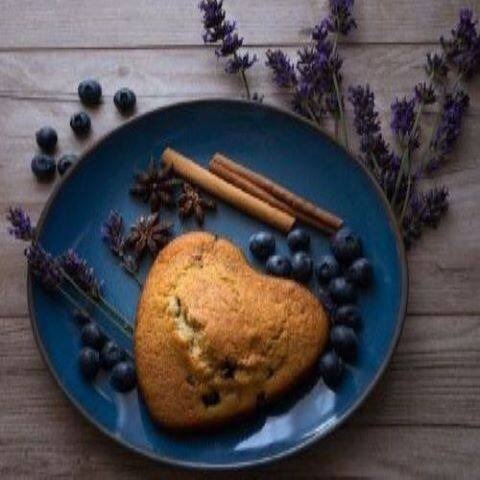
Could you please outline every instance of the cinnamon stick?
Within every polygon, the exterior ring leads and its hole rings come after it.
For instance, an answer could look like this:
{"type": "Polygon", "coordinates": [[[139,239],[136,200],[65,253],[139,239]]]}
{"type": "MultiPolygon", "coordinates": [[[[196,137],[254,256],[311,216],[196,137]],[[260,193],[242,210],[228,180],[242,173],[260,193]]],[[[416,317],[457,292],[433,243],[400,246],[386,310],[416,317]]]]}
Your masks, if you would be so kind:
{"type": "Polygon", "coordinates": [[[232,171],[216,161],[215,159],[212,159],[209,166],[211,172],[246,192],[295,217],[299,218],[305,223],[329,234],[333,232],[333,228],[317,219],[298,211],[296,212],[287,204],[278,199],[249,180],[232,171]]]}
{"type": "Polygon", "coordinates": [[[162,158],[166,165],[171,165],[174,171],[179,175],[211,194],[219,198],[241,210],[283,232],[288,232],[292,227],[295,222],[295,217],[281,210],[270,205],[264,201],[249,194],[220,178],[179,153],[167,147],[162,154],[162,158]]]}
{"type": "Polygon", "coordinates": [[[247,180],[277,199],[286,204],[300,217],[310,218],[318,222],[318,224],[326,226],[334,230],[338,230],[342,226],[343,222],[341,219],[333,214],[322,209],[310,202],[296,195],[280,185],[261,175],[246,168],[229,159],[220,153],[216,153],[213,157],[210,164],[219,165],[233,172],[247,180]]]}

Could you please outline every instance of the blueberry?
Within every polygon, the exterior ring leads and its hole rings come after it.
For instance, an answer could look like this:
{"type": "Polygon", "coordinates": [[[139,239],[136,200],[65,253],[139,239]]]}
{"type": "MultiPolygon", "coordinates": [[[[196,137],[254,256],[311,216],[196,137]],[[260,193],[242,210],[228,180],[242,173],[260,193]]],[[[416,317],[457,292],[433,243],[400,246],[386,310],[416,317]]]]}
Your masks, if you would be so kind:
{"type": "Polygon", "coordinates": [[[80,352],[78,359],[80,371],[84,378],[88,380],[93,380],[97,374],[99,370],[100,366],[100,359],[98,351],[97,351],[92,348],[88,347],[84,347],[80,352]]]}
{"type": "Polygon", "coordinates": [[[31,163],[31,167],[32,171],[35,175],[39,181],[49,181],[53,179],[55,175],[56,167],[55,160],[51,156],[44,154],[38,154],[33,157],[31,163]]]}
{"type": "Polygon", "coordinates": [[[298,252],[293,255],[291,260],[292,270],[292,277],[296,280],[302,282],[306,282],[310,279],[313,267],[313,263],[311,257],[307,253],[303,252],[298,252]]]}
{"type": "Polygon", "coordinates": [[[126,114],[130,113],[134,110],[136,103],[136,95],[131,89],[127,88],[122,88],[116,92],[114,96],[114,103],[117,108],[122,114],[126,114]]]}
{"type": "Polygon", "coordinates": [[[340,267],[336,258],[332,255],[323,255],[319,260],[315,267],[316,274],[319,281],[323,283],[327,283],[333,278],[340,274],[340,267]]]}
{"type": "Polygon", "coordinates": [[[90,347],[96,350],[100,350],[105,342],[105,336],[100,330],[96,323],[90,322],[83,326],[81,333],[81,340],[83,345],[90,347]]]}
{"type": "Polygon", "coordinates": [[[357,355],[358,345],[357,338],[353,329],[343,325],[336,325],[332,327],[330,334],[330,340],[335,350],[340,356],[344,360],[348,362],[355,360],[357,355]]]}
{"type": "Polygon", "coordinates": [[[360,311],[357,306],[349,304],[351,305],[343,305],[337,309],[334,318],[336,324],[340,324],[355,329],[359,329],[361,326],[361,316],[360,311]]]}
{"type": "Polygon", "coordinates": [[[331,248],[336,258],[343,263],[348,264],[362,254],[362,245],[359,236],[355,234],[348,228],[344,227],[337,232],[334,236],[331,243],[331,248]]]}
{"type": "Polygon", "coordinates": [[[102,367],[109,371],[112,368],[118,363],[126,359],[126,355],[125,351],[121,348],[113,341],[110,340],[105,343],[100,353],[100,358],[102,367]]]}
{"type": "Polygon", "coordinates": [[[268,258],[266,265],[267,272],[275,276],[284,277],[289,277],[292,270],[292,266],[289,259],[287,257],[280,255],[273,255],[268,258]]]}
{"type": "Polygon", "coordinates": [[[267,232],[262,231],[254,234],[250,237],[249,242],[249,248],[252,254],[257,258],[261,260],[265,260],[275,252],[275,239],[272,234],[267,232]]]}
{"type": "Polygon", "coordinates": [[[100,102],[102,94],[102,90],[101,86],[99,82],[93,79],[88,79],[81,82],[78,86],[78,94],[82,103],[91,106],[98,105],[100,102]]]}
{"type": "Polygon", "coordinates": [[[342,379],[344,372],[344,365],[341,359],[333,350],[331,350],[322,355],[319,361],[319,371],[326,385],[332,388],[336,387],[342,379]]]}
{"type": "Polygon", "coordinates": [[[75,134],[79,136],[84,136],[88,134],[91,128],[91,122],[90,118],[87,113],[83,112],[79,112],[72,115],[70,119],[70,125],[75,134]]]}
{"type": "Polygon", "coordinates": [[[56,131],[52,128],[47,126],[39,129],[36,133],[36,141],[41,150],[46,153],[52,153],[55,149],[58,139],[56,131]]]}
{"type": "Polygon", "coordinates": [[[344,277],[336,277],[330,281],[328,287],[331,294],[334,300],[340,304],[351,303],[355,301],[356,297],[356,293],[354,285],[346,280],[344,277]]]}
{"type": "Polygon", "coordinates": [[[65,155],[64,155],[58,160],[57,167],[59,174],[62,175],[71,167],[71,165],[77,161],[77,156],[73,154],[67,154],[65,155]]]}
{"type": "Polygon", "coordinates": [[[120,392],[126,392],[131,390],[135,387],[136,383],[136,377],[135,368],[132,362],[128,360],[117,363],[113,368],[111,375],[110,381],[114,389],[120,392]]]}
{"type": "Polygon", "coordinates": [[[337,309],[337,306],[330,293],[328,289],[321,286],[318,289],[317,293],[320,300],[324,308],[330,317],[334,316],[337,309]]]}
{"type": "Polygon", "coordinates": [[[372,268],[370,262],[365,258],[359,258],[354,260],[348,269],[347,274],[347,279],[352,282],[360,286],[364,287],[368,286],[371,280],[372,276],[372,268]]]}
{"type": "Polygon", "coordinates": [[[296,228],[289,232],[287,236],[287,242],[289,247],[291,251],[304,251],[308,250],[310,243],[310,238],[307,232],[300,228],[296,228]]]}

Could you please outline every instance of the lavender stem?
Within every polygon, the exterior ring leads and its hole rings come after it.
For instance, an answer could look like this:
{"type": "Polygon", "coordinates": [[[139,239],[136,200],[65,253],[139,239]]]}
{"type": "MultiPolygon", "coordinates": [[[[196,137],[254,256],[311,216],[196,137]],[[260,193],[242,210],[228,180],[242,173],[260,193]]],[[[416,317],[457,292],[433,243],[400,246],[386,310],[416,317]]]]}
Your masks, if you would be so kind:
{"type": "Polygon", "coordinates": [[[99,308],[115,322],[119,327],[128,332],[133,333],[133,329],[124,316],[119,312],[107,301],[101,296],[99,296],[98,301],[94,299],[78,286],[76,282],[62,269],[62,275],[68,282],[81,296],[94,305],[99,308]],[[117,321],[113,318],[116,317],[117,321]]]}

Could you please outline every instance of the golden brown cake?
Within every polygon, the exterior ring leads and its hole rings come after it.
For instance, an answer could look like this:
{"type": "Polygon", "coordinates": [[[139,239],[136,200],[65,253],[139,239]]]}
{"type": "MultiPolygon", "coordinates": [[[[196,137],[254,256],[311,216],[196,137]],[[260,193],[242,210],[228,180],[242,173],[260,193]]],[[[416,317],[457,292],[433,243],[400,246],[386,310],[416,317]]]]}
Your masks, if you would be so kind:
{"type": "Polygon", "coordinates": [[[138,305],[135,334],[135,357],[139,384],[152,417],[165,427],[176,429],[193,429],[222,424],[233,418],[253,411],[257,406],[278,396],[290,388],[309,371],[326,344],[328,333],[328,320],[321,304],[306,288],[292,281],[262,275],[250,267],[239,249],[227,240],[219,239],[210,234],[197,232],[181,236],[174,240],[159,254],[150,271],[138,305]]]}

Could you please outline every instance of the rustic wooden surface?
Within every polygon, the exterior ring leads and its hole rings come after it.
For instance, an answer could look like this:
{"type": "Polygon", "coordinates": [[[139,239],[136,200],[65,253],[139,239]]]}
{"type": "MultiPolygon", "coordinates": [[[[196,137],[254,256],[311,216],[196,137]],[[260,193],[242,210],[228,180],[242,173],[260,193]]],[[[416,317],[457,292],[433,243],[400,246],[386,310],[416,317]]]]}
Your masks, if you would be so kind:
{"type": "MultiPolygon", "coordinates": [[[[439,179],[451,189],[451,212],[437,231],[431,233],[409,254],[410,286],[409,312],[403,336],[386,375],[362,409],[338,432],[293,458],[260,469],[232,474],[232,478],[280,478],[367,477],[390,478],[480,478],[480,219],[477,213],[480,195],[480,85],[469,85],[472,101],[459,150],[439,179]]],[[[138,114],[178,100],[217,96],[240,97],[240,83],[224,74],[211,49],[202,46],[197,0],[86,0],[82,2],[51,0],[0,0],[0,211],[12,203],[26,206],[36,219],[52,188],[34,182],[28,164],[35,149],[33,132],[43,124],[52,124],[60,135],[60,152],[79,151],[123,121],[111,105],[112,95],[119,86],[131,86],[138,94],[138,114]],[[69,129],[68,116],[80,107],[76,94],[78,81],[88,76],[99,77],[104,88],[106,105],[92,113],[94,132],[88,142],[76,142],[69,129]]],[[[209,475],[164,467],[126,451],[96,431],[64,398],[46,369],[35,346],[27,315],[24,263],[20,248],[6,233],[3,213],[0,222],[0,478],[47,478],[62,477],[191,479],[209,475]]],[[[377,93],[378,105],[385,119],[392,99],[410,92],[415,82],[422,79],[424,54],[435,48],[438,37],[449,32],[461,4],[478,5],[478,1],[442,0],[357,0],[356,15],[360,29],[340,47],[345,57],[345,84],[369,82],[377,93]]],[[[268,46],[281,46],[293,53],[308,37],[312,26],[325,11],[326,0],[225,0],[229,14],[236,19],[250,49],[261,57],[268,46]]],[[[250,73],[252,87],[265,95],[265,101],[285,106],[286,98],[273,87],[262,61],[250,73]]]]}

